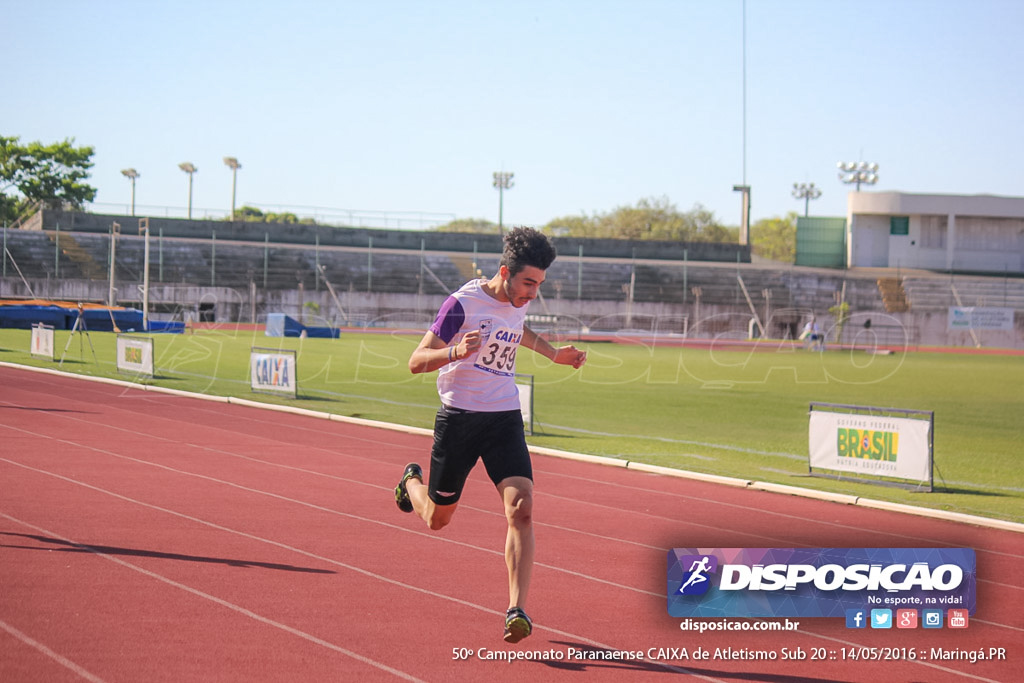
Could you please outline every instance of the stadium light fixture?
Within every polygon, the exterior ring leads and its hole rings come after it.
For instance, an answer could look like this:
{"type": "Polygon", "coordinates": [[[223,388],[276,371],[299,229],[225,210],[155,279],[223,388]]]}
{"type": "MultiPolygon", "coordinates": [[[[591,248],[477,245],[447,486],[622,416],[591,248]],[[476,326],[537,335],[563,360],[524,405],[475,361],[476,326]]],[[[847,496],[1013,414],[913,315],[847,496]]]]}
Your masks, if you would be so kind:
{"type": "Polygon", "coordinates": [[[805,203],[805,217],[809,216],[809,201],[812,199],[818,199],[822,194],[822,190],[812,182],[808,184],[802,183],[798,184],[794,182],[792,194],[794,198],[800,199],[804,199],[805,203]]]}
{"type": "Polygon", "coordinates": [[[189,176],[188,210],[188,219],[191,220],[192,216],[192,204],[193,174],[198,170],[191,162],[184,162],[179,164],[179,168],[189,176]]]}
{"type": "Polygon", "coordinates": [[[839,179],[846,184],[856,184],[856,192],[859,192],[861,184],[872,185],[876,184],[879,178],[877,172],[879,167],[878,163],[861,161],[859,162],[838,162],[837,166],[839,170],[839,179]]]}
{"type": "Polygon", "coordinates": [[[499,233],[503,234],[503,194],[506,189],[511,189],[514,185],[512,179],[515,173],[507,172],[493,172],[493,187],[499,190],[499,233]]]}
{"type": "Polygon", "coordinates": [[[121,171],[121,173],[131,181],[131,216],[135,216],[135,189],[136,179],[141,175],[133,168],[128,168],[121,171]]]}
{"type": "Polygon", "coordinates": [[[236,183],[237,179],[237,170],[241,168],[241,165],[235,157],[224,157],[223,161],[225,165],[232,169],[233,176],[232,185],[231,214],[231,219],[234,221],[235,217],[236,183]]]}

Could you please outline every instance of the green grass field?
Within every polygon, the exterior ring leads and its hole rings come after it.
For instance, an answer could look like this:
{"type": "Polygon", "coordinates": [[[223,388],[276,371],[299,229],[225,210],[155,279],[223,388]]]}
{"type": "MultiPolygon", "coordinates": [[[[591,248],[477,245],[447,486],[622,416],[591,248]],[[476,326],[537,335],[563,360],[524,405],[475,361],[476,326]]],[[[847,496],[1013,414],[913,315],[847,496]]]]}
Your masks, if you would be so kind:
{"type": "MultiPolygon", "coordinates": [[[[525,349],[519,354],[517,372],[534,375],[535,445],[690,470],[843,493],[1024,523],[1024,475],[1018,463],[1024,404],[1024,359],[1018,356],[914,352],[886,356],[835,350],[819,354],[765,341],[758,351],[690,349],[606,343],[582,343],[589,353],[588,364],[580,371],[555,365],[525,349]],[[822,402],[935,411],[935,492],[923,493],[854,481],[807,477],[808,403],[822,402]]],[[[156,385],[208,394],[240,396],[332,413],[429,428],[436,408],[435,374],[411,376],[405,364],[420,334],[343,334],[340,340],[265,337],[261,331],[199,332],[188,335],[155,335],[156,385]],[[296,401],[249,392],[248,361],[250,346],[298,350],[299,397],[296,401]]],[[[94,332],[71,340],[62,368],[68,372],[131,379],[115,371],[113,333],[94,332]]],[[[0,361],[55,368],[58,362],[29,356],[29,330],[0,330],[0,361]]],[[[56,331],[55,346],[58,360],[67,344],[69,332],[56,331]]]]}

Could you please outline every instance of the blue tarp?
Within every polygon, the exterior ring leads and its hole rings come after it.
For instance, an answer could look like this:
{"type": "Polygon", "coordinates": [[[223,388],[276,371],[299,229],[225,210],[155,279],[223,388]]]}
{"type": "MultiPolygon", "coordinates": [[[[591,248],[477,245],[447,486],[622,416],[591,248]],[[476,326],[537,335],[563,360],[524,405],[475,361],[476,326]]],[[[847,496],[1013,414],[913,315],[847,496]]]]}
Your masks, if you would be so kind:
{"type": "Polygon", "coordinates": [[[267,319],[264,336],[273,337],[301,337],[304,331],[306,337],[329,338],[340,338],[340,329],[331,327],[312,327],[303,325],[293,318],[281,313],[269,313],[267,319]]]}
{"type": "MultiPolygon", "coordinates": [[[[2,305],[0,309],[0,327],[20,329],[30,329],[34,324],[43,323],[62,330],[73,329],[79,314],[78,309],[58,306],[26,305],[2,305]]],[[[100,309],[90,308],[83,311],[85,329],[92,331],[113,331],[114,322],[121,331],[135,330],[141,332],[143,320],[142,311],[135,309],[100,309]]]]}

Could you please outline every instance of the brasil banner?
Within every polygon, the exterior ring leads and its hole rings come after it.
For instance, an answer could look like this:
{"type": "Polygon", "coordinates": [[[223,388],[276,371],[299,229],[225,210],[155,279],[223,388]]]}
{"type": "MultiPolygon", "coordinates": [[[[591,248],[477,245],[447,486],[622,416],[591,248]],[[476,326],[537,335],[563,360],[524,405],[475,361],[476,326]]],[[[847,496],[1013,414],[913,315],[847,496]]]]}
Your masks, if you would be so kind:
{"type": "Polygon", "coordinates": [[[898,417],[887,417],[813,410],[810,414],[809,439],[810,467],[874,476],[892,477],[922,482],[931,480],[930,421],[898,417]]]}

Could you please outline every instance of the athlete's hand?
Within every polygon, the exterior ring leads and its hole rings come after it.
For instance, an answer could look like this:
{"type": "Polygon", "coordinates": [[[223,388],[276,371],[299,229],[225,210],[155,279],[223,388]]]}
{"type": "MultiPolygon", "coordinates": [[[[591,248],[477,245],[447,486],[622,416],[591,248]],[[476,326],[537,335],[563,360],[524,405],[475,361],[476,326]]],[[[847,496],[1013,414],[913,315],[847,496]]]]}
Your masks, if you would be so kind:
{"type": "Polygon", "coordinates": [[[578,349],[571,345],[558,348],[553,359],[554,362],[558,364],[571,365],[574,369],[578,369],[585,364],[587,357],[586,352],[578,349]]]}
{"type": "Polygon", "coordinates": [[[472,330],[465,334],[458,344],[457,354],[459,359],[465,358],[477,352],[481,345],[482,338],[480,330],[472,330]]]}

